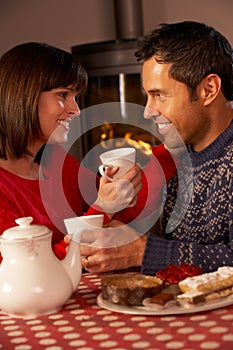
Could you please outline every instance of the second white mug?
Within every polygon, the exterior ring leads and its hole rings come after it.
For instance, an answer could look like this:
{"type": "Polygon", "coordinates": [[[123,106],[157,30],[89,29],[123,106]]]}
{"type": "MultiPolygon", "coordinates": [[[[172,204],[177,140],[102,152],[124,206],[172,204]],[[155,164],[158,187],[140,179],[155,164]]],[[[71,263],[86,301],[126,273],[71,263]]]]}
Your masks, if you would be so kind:
{"type": "Polygon", "coordinates": [[[64,219],[64,221],[68,234],[72,234],[72,239],[79,243],[84,244],[84,237],[81,236],[82,232],[86,230],[92,230],[96,228],[100,228],[103,227],[104,217],[103,213],[98,215],[94,215],[80,216],[64,219]]]}

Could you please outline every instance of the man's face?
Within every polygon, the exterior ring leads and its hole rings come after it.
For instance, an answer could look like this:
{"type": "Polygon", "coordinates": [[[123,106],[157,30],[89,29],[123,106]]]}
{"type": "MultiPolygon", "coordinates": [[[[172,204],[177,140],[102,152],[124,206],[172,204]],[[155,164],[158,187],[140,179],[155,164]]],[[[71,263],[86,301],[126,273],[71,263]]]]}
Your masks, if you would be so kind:
{"type": "Polygon", "coordinates": [[[153,57],[144,62],[142,71],[143,77],[143,86],[147,96],[147,103],[145,108],[144,117],[147,118],[153,118],[154,121],[163,141],[169,149],[176,149],[183,146],[184,144],[191,144],[196,151],[203,149],[208,143],[208,132],[210,124],[210,121],[202,104],[202,100],[198,98],[194,101],[190,101],[190,97],[186,85],[170,77],[169,76],[169,72],[170,64],[158,64],[154,57],[153,57]]]}

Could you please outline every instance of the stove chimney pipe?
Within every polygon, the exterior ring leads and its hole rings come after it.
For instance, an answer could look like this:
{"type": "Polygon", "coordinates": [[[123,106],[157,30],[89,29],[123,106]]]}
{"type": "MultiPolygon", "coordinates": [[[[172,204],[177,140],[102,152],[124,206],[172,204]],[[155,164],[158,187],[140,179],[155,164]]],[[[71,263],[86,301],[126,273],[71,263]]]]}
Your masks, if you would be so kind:
{"type": "Polygon", "coordinates": [[[118,40],[131,39],[135,39],[143,35],[143,26],[142,5],[141,0],[114,0],[115,21],[116,27],[116,35],[118,40]]]}

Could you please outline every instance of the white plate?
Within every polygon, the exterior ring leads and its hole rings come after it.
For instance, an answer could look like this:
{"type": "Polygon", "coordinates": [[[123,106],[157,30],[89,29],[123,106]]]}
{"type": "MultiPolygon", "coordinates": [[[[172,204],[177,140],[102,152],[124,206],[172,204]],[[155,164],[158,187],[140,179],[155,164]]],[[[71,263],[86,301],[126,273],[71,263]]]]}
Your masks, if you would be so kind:
{"type": "Polygon", "coordinates": [[[97,304],[101,307],[108,310],[112,311],[126,314],[145,315],[155,315],[153,316],[167,315],[186,314],[212,310],[228,306],[233,304],[233,295],[220,299],[216,301],[211,301],[203,303],[199,305],[190,306],[189,308],[183,307],[178,305],[174,305],[170,307],[159,310],[153,310],[148,306],[130,306],[122,305],[111,303],[103,299],[101,292],[97,297],[97,304]]]}

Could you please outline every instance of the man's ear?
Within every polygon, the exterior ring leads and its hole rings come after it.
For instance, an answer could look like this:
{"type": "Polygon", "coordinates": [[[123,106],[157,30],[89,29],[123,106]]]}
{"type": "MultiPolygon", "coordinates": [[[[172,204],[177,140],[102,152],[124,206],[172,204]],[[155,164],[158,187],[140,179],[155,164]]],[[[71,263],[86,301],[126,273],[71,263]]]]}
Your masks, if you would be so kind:
{"type": "Polygon", "coordinates": [[[209,74],[209,75],[205,77],[202,81],[200,85],[201,90],[200,91],[201,97],[203,100],[204,107],[205,106],[207,106],[215,100],[219,93],[221,89],[221,81],[220,77],[216,74],[209,74]]]}

